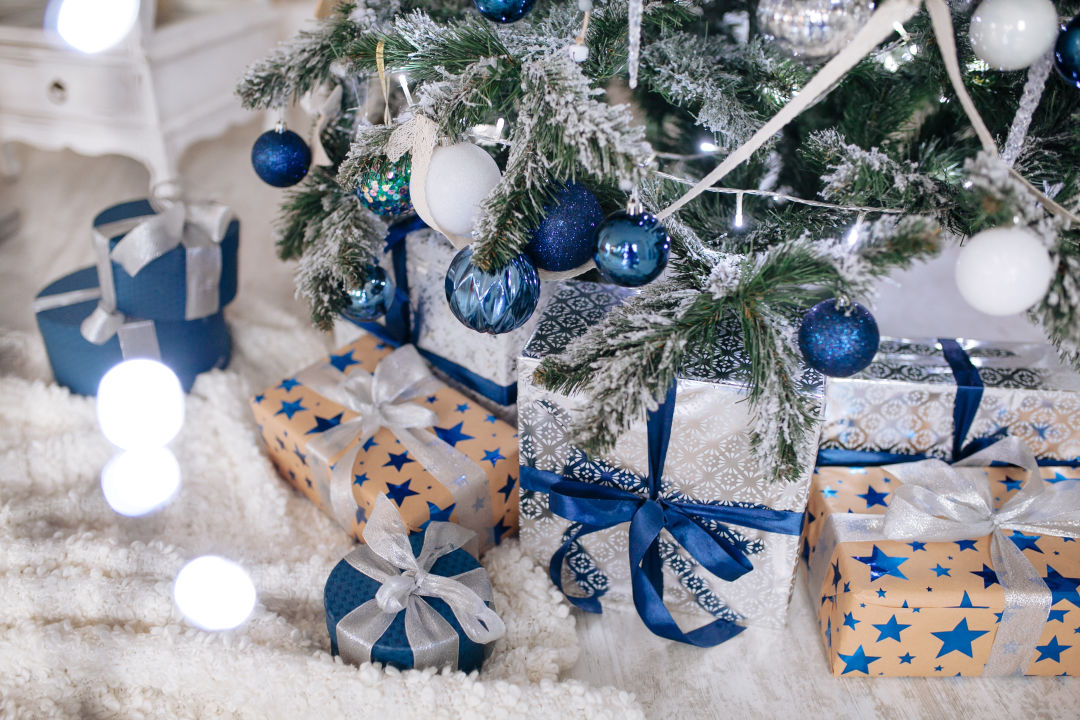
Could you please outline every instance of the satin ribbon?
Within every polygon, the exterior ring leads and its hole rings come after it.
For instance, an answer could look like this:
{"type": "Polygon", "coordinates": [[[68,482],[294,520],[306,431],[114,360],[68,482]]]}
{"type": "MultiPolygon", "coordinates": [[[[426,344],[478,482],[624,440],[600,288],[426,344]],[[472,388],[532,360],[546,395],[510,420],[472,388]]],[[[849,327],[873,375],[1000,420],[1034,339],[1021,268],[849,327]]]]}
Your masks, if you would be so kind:
{"type": "MultiPolygon", "coordinates": [[[[129,319],[121,313],[117,313],[118,323],[109,336],[117,336],[123,359],[146,358],[161,361],[161,354],[155,326],[153,320],[129,319]]],[[[101,299],[103,294],[100,288],[86,288],[37,298],[32,307],[35,314],[45,311],[101,299]]]]}
{"type": "Polygon", "coordinates": [[[322,142],[322,134],[325,129],[340,113],[343,91],[343,87],[339,84],[328,87],[328,83],[306,93],[300,100],[300,105],[307,114],[316,118],[312,133],[313,164],[320,166],[330,166],[334,164],[322,142]]]}
{"type": "Polygon", "coordinates": [[[373,647],[403,610],[405,631],[415,668],[448,666],[457,670],[459,642],[457,632],[424,598],[436,598],[445,602],[469,639],[481,645],[493,642],[505,634],[505,624],[488,605],[494,598],[487,573],[481,567],[449,578],[429,572],[436,560],[464,546],[474,533],[452,523],[433,522],[428,525],[420,554],[414,556],[405,525],[390,500],[380,495],[363,532],[365,544],[359,545],[343,559],[351,566],[382,585],[375,596],[344,616],[336,625],[337,644],[340,655],[347,661],[358,664],[371,661],[373,647]]]}
{"type": "Polygon", "coordinates": [[[839,543],[889,540],[904,541],[947,542],[991,536],[991,561],[1004,592],[1004,610],[983,675],[1021,675],[1032,656],[1051,609],[1052,593],[1023,552],[1003,533],[1008,530],[1041,535],[1080,538],[1080,489],[1064,484],[1048,484],[1042,480],[1033,454],[1021,440],[1009,437],[951,465],[935,458],[886,468],[903,484],[893,491],[893,499],[884,515],[833,513],[827,517],[815,549],[810,574],[811,587],[819,592],[825,587],[825,575],[839,543]],[[1020,491],[998,510],[994,510],[989,485],[983,468],[995,463],[1008,463],[1030,472],[1020,491]]]}
{"type": "Polygon", "coordinates": [[[124,323],[124,315],[118,311],[112,264],[115,260],[130,276],[135,276],[148,264],[180,245],[184,246],[186,257],[186,278],[185,319],[192,320],[209,316],[219,311],[219,286],[222,267],[221,242],[234,215],[227,206],[213,202],[186,203],[170,201],[158,212],[123,219],[115,222],[95,223],[92,235],[102,296],[98,306],[82,325],[82,335],[90,342],[100,345],[108,341],[124,323]],[[124,236],[110,252],[110,239],[119,235],[124,236]]]}
{"type": "MultiPolygon", "coordinates": [[[[413,322],[408,279],[406,237],[411,233],[428,227],[421,218],[413,215],[390,226],[383,252],[390,252],[395,282],[395,297],[382,322],[353,320],[346,312],[343,317],[395,348],[409,342],[416,344],[420,333],[420,322],[413,322]]],[[[499,405],[506,406],[517,402],[517,382],[501,385],[431,351],[418,347],[416,348],[429,364],[451,379],[467,387],[499,405]]]]}
{"type": "Polygon", "coordinates": [[[482,550],[489,546],[486,530],[495,523],[488,500],[489,484],[485,471],[475,462],[424,428],[434,426],[439,421],[434,411],[412,401],[442,388],[413,346],[404,345],[381,359],[373,375],[359,370],[347,375],[326,361],[296,374],[296,379],[303,385],[356,415],[325,431],[314,435],[307,445],[312,473],[319,483],[319,494],[328,502],[331,513],[345,529],[353,527],[357,504],[352,491],[354,465],[364,443],[383,427],[390,430],[413,459],[452,493],[455,504],[455,516],[462,525],[478,531],[482,550]]]}
{"type": "Polygon", "coordinates": [[[660,496],[662,474],[669,442],[677,388],[673,385],[662,404],[649,414],[647,423],[649,476],[641,479],[647,490],[647,496],[616,488],[582,482],[569,477],[527,466],[522,466],[520,478],[522,489],[547,493],[552,512],[582,526],[569,536],[551,558],[549,572],[551,580],[572,604],[588,612],[601,612],[598,597],[575,597],[567,594],[562,583],[563,563],[573,544],[589,534],[629,521],[629,555],[633,596],[636,610],[647,627],[661,637],[702,647],[710,647],[725,641],[742,631],[743,627],[729,620],[719,619],[689,632],[681,630],[664,603],[660,532],[665,530],[704,568],[722,580],[732,581],[752,570],[753,566],[744,551],[722,536],[706,529],[704,522],[728,523],[779,534],[800,535],[803,513],[756,507],[706,505],[678,498],[660,496]]]}

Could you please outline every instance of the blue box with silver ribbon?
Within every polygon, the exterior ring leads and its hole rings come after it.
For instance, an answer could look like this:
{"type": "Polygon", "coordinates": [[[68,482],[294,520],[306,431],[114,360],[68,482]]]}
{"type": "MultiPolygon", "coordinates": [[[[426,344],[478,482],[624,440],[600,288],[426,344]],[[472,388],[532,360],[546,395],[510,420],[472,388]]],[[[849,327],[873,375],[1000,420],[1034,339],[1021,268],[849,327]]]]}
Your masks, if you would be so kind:
{"type": "Polygon", "coordinates": [[[89,267],[67,275],[47,286],[35,299],[34,306],[37,321],[56,380],[80,395],[95,395],[101,378],[110,368],[126,359],[146,357],[160,360],[175,371],[185,391],[189,390],[198,374],[212,369],[225,367],[230,359],[231,342],[223,315],[219,312],[200,319],[171,321],[130,318],[121,314],[102,312],[100,306],[102,296],[96,267],[89,267]]]}
{"type": "Polygon", "coordinates": [[[92,235],[104,308],[135,317],[172,321],[201,319],[217,313],[235,298],[237,290],[239,222],[227,206],[213,202],[185,202],[143,199],[113,205],[94,218],[92,235]]]}
{"type": "Polygon", "coordinates": [[[356,339],[358,327],[395,346],[412,342],[438,373],[483,401],[489,408],[512,407],[517,401],[517,358],[533,330],[554,283],[545,283],[541,299],[531,320],[517,330],[501,335],[489,335],[478,333],[462,325],[454,316],[445,298],[444,283],[447,268],[457,251],[442,235],[427,227],[418,217],[412,216],[391,225],[385,242],[383,263],[394,279],[396,291],[394,303],[385,316],[376,321],[362,321],[343,314],[344,321],[337,323],[336,342],[341,345],[356,339]]]}
{"type": "Polygon", "coordinates": [[[479,669],[491,652],[494,642],[505,633],[505,626],[493,608],[493,595],[489,577],[481,565],[463,548],[475,533],[450,522],[431,521],[423,532],[410,536],[391,500],[380,496],[363,531],[364,544],[357,546],[332,571],[325,585],[324,603],[332,653],[355,665],[374,661],[403,669],[441,667],[468,672],[479,669]]]}

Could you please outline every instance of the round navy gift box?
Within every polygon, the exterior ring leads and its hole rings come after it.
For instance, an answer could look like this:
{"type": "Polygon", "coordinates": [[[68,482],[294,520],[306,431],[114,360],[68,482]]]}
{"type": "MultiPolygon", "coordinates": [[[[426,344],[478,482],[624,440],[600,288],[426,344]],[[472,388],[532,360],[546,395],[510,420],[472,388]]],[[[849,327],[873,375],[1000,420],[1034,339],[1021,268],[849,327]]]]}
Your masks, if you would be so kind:
{"type": "MultiPolygon", "coordinates": [[[[111,261],[118,310],[133,317],[177,321],[185,319],[187,287],[187,263],[185,247],[178,246],[149,263],[133,277],[118,262],[111,261]]],[[[222,259],[219,286],[219,311],[234,299],[237,292],[239,221],[234,218],[228,225],[225,236],[220,245],[222,259]]],[[[112,223],[156,213],[148,200],[143,199],[114,205],[95,217],[93,224],[96,229],[112,223]]],[[[109,238],[110,251],[123,239],[124,233],[109,238]]]]}
{"type": "MultiPolygon", "coordinates": [[[[343,560],[336,565],[327,579],[324,595],[326,621],[331,640],[332,655],[338,655],[337,624],[347,614],[374,597],[381,584],[360,572],[343,560]]],[[[372,660],[402,669],[414,668],[413,656],[405,632],[405,610],[398,613],[389,627],[372,648],[372,660]]],[[[438,598],[424,597],[425,601],[452,626],[457,635],[458,649],[458,669],[467,672],[478,670],[492,650],[493,644],[481,645],[469,639],[447,604],[438,598]]],[[[429,572],[446,577],[451,577],[482,567],[465,549],[458,549],[437,559],[429,572]]],[[[424,533],[410,535],[409,539],[414,555],[418,555],[423,545],[424,533]]]]}
{"type": "MultiPolygon", "coordinates": [[[[97,308],[98,300],[89,300],[65,306],[37,311],[37,321],[56,380],[78,394],[95,395],[101,378],[112,367],[124,360],[118,336],[114,336],[103,345],[96,345],[86,340],[81,333],[81,323],[97,308]]],[[[162,361],[175,371],[185,391],[189,391],[198,374],[212,369],[225,367],[230,359],[231,342],[223,316],[220,312],[205,318],[189,321],[154,321],[162,361]]],[[[50,284],[38,295],[38,299],[69,292],[98,288],[97,268],[91,267],[74,272],[50,284]]]]}

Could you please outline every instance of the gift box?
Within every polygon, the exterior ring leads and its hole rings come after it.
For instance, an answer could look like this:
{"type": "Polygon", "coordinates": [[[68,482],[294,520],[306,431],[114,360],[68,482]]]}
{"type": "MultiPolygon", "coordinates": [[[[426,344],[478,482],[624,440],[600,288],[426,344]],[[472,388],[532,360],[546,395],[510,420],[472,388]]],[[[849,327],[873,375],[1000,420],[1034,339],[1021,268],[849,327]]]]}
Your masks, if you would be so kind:
{"type": "Polygon", "coordinates": [[[893,461],[909,456],[957,459],[1007,434],[1023,440],[1040,460],[1072,461],[1080,457],[1080,375],[1060,363],[1054,349],[1047,345],[946,339],[930,340],[884,339],[874,360],[865,370],[849,378],[829,378],[826,388],[825,419],[822,435],[822,461],[828,464],[855,465],[893,461]]]}
{"type": "Polygon", "coordinates": [[[95,395],[101,379],[110,368],[124,360],[136,357],[149,357],[160,360],[176,372],[184,391],[190,390],[198,374],[216,368],[225,368],[230,358],[232,344],[224,318],[221,312],[196,320],[180,321],[149,320],[108,314],[102,316],[103,323],[92,323],[97,317],[101,295],[96,268],[90,267],[69,274],[47,286],[35,299],[34,306],[37,321],[56,380],[78,394],[95,395]]]}
{"type": "Polygon", "coordinates": [[[385,494],[395,502],[410,531],[421,531],[429,521],[452,520],[476,532],[482,549],[492,546],[518,528],[518,507],[515,495],[518,473],[516,429],[432,376],[428,367],[411,344],[395,348],[367,334],[251,399],[251,406],[271,458],[281,475],[358,539],[376,498],[385,494]]]}
{"type": "Polygon", "coordinates": [[[805,530],[809,559],[809,586],[831,672],[838,676],[1072,675],[1080,672],[1080,642],[1074,642],[1080,621],[1080,506],[1080,468],[1039,467],[1027,447],[1012,437],[952,466],[936,459],[876,467],[819,467],[814,474],[805,530]]]}
{"type": "Polygon", "coordinates": [[[100,285],[105,295],[103,300],[111,308],[128,315],[159,320],[192,320],[216,314],[236,297],[237,290],[239,223],[226,206],[215,203],[176,203],[155,206],[145,199],[117,204],[101,212],[93,221],[93,235],[100,285]]]}
{"type": "MultiPolygon", "coordinates": [[[[720,363],[690,357],[678,374],[677,382],[659,409],[624,433],[610,452],[593,459],[573,444],[567,429],[575,412],[590,400],[586,397],[550,392],[535,384],[532,375],[543,357],[560,351],[627,296],[625,289],[570,280],[556,290],[520,360],[519,418],[522,471],[522,547],[544,565],[571,602],[585,610],[636,607],[648,627],[661,636],[707,646],[722,640],[749,624],[780,627],[785,621],[798,556],[799,536],[817,439],[813,432],[800,452],[804,469],[795,482],[772,481],[758,463],[749,442],[747,402],[749,366],[736,328],[727,327],[718,340],[720,363]],[[707,625],[700,632],[682,633],[670,620],[707,625]],[[644,557],[630,556],[631,545],[641,546],[651,544],[644,557]],[[664,509],[662,520],[655,517],[656,504],[664,509]],[[658,524],[664,529],[652,543],[658,524]]],[[[822,391],[819,376],[807,370],[804,392],[819,403],[822,391]]]]}
{"type": "Polygon", "coordinates": [[[550,283],[545,283],[539,303],[530,321],[513,332],[497,335],[478,333],[460,323],[454,316],[446,300],[444,286],[446,271],[457,251],[445,237],[427,227],[419,218],[411,217],[392,226],[387,238],[383,263],[395,278],[397,298],[385,317],[368,323],[344,318],[356,326],[350,328],[346,322],[336,336],[340,343],[358,338],[357,326],[394,345],[411,341],[438,373],[496,406],[513,406],[517,396],[517,358],[534,327],[548,295],[550,283]]]}
{"type": "Polygon", "coordinates": [[[473,533],[452,523],[432,522],[423,533],[409,535],[391,500],[379,498],[364,531],[365,544],[357,546],[332,571],[325,585],[324,606],[332,653],[355,665],[374,661],[402,668],[448,667],[467,672],[478,670],[492,651],[492,643],[504,634],[506,628],[494,610],[492,589],[487,573],[463,547],[473,533]]]}

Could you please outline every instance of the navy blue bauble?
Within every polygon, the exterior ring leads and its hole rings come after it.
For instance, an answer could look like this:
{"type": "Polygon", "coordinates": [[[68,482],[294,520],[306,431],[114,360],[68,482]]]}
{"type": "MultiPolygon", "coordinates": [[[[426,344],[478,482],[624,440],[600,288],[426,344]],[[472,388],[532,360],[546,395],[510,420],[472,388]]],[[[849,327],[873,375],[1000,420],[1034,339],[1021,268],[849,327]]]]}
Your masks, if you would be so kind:
{"type": "Polygon", "coordinates": [[[364,270],[364,281],[348,292],[349,302],[343,312],[346,317],[352,320],[364,322],[376,319],[384,315],[392,304],[395,292],[394,282],[387,272],[380,266],[371,265],[364,270]]]}
{"type": "Polygon", "coordinates": [[[540,294],[540,280],[535,267],[526,255],[519,255],[506,266],[494,272],[485,272],[471,262],[472,250],[466,247],[458,253],[450,264],[445,281],[445,293],[452,312],[461,323],[479,332],[498,334],[509,332],[523,325],[535,310],[540,294]]]}
{"type": "Polygon", "coordinates": [[[594,259],[601,274],[607,281],[626,287],[636,287],[646,284],[656,278],[665,268],[668,260],[670,241],[666,230],[656,217],[648,213],[632,214],[620,210],[603,221],[597,234],[594,259]]]}
{"type": "Polygon", "coordinates": [[[1066,81],[1080,89],[1080,15],[1070,21],[1060,32],[1054,48],[1055,66],[1058,72],[1066,81]]]}
{"type": "Polygon", "coordinates": [[[834,377],[848,377],[860,371],[869,365],[877,352],[880,336],[875,319],[865,307],[857,303],[839,307],[836,299],[828,299],[817,304],[807,312],[799,329],[798,340],[800,349],[807,364],[824,375],[834,377]]]}
{"type": "Polygon", "coordinates": [[[252,149],[251,161],[256,173],[264,182],[276,187],[289,187],[301,181],[307,173],[312,160],[311,152],[307,144],[298,134],[286,129],[272,129],[262,134],[256,141],[252,149]]]}
{"type": "Polygon", "coordinates": [[[603,220],[602,208],[593,194],[581,185],[572,182],[556,195],[554,206],[544,208],[544,219],[530,239],[525,251],[539,269],[556,272],[566,271],[579,267],[590,260],[595,250],[596,229],[603,220]]]}
{"type": "Polygon", "coordinates": [[[473,0],[476,7],[483,16],[490,20],[501,23],[512,23],[524,17],[532,8],[537,0],[473,0]]]}

